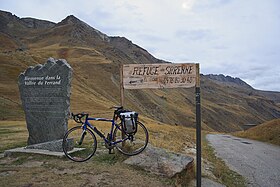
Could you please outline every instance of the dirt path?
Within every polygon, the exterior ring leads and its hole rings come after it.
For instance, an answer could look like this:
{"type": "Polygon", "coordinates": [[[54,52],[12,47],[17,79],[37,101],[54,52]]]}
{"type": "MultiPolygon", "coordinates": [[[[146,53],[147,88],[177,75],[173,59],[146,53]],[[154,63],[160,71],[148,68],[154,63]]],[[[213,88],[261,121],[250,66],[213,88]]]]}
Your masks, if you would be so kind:
{"type": "Polygon", "coordinates": [[[47,156],[24,154],[20,154],[16,156],[0,158],[0,187],[17,186],[67,186],[72,187],[81,186],[100,187],[98,186],[111,187],[119,186],[120,187],[133,186],[148,187],[146,186],[161,187],[170,187],[174,186],[174,182],[168,179],[144,172],[141,170],[130,167],[121,163],[122,158],[120,158],[116,155],[107,155],[97,156],[86,162],[82,163],[78,163],[70,161],[65,158],[64,159],[47,156]]]}
{"type": "Polygon", "coordinates": [[[248,182],[248,186],[261,187],[265,187],[280,186],[280,147],[252,140],[245,139],[232,136],[228,135],[220,135],[208,134],[207,139],[215,150],[218,157],[222,158],[231,168],[247,178],[248,182]]]}

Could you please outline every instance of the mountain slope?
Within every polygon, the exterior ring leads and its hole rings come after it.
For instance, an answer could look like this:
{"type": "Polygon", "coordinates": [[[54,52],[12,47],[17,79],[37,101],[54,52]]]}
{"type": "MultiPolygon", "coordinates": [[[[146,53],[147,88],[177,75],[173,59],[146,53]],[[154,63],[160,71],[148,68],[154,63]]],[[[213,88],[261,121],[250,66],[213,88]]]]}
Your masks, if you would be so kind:
{"type": "Polygon", "coordinates": [[[275,144],[280,146],[280,138],[279,134],[280,130],[280,119],[275,119],[261,124],[248,130],[235,133],[233,134],[240,137],[253,139],[270,143],[275,144]]]}
{"type": "MultiPolygon", "coordinates": [[[[113,105],[118,105],[120,101],[119,78],[119,64],[138,63],[169,63],[154,57],[147,51],[123,37],[111,37],[91,27],[74,16],[69,16],[60,22],[56,23],[29,18],[18,18],[10,13],[1,11],[0,16],[0,91],[0,104],[1,108],[0,119],[11,119],[24,117],[21,107],[17,82],[17,76],[29,66],[45,62],[49,57],[64,58],[70,63],[74,71],[74,77],[72,84],[71,109],[75,112],[84,111],[104,117],[111,117],[111,111],[107,109],[113,105]]],[[[250,123],[258,124],[264,121],[280,117],[279,101],[280,95],[277,91],[272,94],[268,92],[262,92],[255,90],[241,80],[223,76],[216,78],[212,74],[212,78],[208,76],[201,76],[202,108],[202,124],[204,129],[220,131],[233,131],[242,129],[242,125],[250,123]]],[[[125,106],[153,119],[174,125],[181,125],[195,127],[195,100],[194,89],[164,89],[153,90],[146,89],[142,90],[125,90],[125,106]]]]}

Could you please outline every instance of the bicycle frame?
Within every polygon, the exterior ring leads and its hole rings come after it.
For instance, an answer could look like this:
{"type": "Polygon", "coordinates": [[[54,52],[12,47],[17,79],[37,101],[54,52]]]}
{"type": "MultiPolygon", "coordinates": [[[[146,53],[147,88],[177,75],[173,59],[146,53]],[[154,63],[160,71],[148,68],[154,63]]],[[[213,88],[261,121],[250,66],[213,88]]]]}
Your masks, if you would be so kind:
{"type": "Polygon", "coordinates": [[[113,119],[99,118],[93,118],[86,116],[86,119],[83,125],[83,130],[86,130],[87,127],[91,127],[89,128],[91,129],[107,143],[113,145],[123,142],[130,138],[128,137],[127,137],[121,140],[115,142],[110,140],[114,139],[113,138],[113,133],[115,128],[119,129],[121,131],[123,130],[117,125],[116,124],[114,118],[115,120],[115,115],[113,119]],[[96,127],[92,125],[89,121],[98,121],[111,122],[111,130],[109,134],[109,139],[106,138],[103,133],[100,132],[96,127]]]}
{"type": "Polygon", "coordinates": [[[63,138],[63,144],[62,142],[63,151],[68,158],[74,161],[81,162],[85,161],[89,159],[93,156],[95,152],[99,142],[97,142],[96,135],[97,135],[105,142],[105,147],[109,150],[109,154],[112,154],[112,150],[114,153],[114,147],[123,154],[128,156],[132,156],[136,155],[140,153],[145,149],[148,144],[148,132],[145,126],[141,122],[135,121],[140,128],[142,130],[140,134],[136,136],[136,132],[132,133],[126,132],[124,129],[124,124],[119,124],[117,119],[123,120],[123,113],[127,113],[131,111],[126,110],[121,107],[115,106],[114,114],[112,119],[102,118],[95,118],[91,117],[86,113],[81,113],[75,114],[71,113],[71,118],[80,125],[73,127],[67,131],[63,138]],[[111,123],[111,127],[110,131],[107,136],[96,128],[95,123],[91,123],[91,121],[98,121],[102,122],[111,123]],[[117,146],[117,144],[121,143],[121,146],[117,146]],[[89,133],[89,136],[86,134],[89,133]],[[127,142],[125,141],[130,140],[127,142]]]}

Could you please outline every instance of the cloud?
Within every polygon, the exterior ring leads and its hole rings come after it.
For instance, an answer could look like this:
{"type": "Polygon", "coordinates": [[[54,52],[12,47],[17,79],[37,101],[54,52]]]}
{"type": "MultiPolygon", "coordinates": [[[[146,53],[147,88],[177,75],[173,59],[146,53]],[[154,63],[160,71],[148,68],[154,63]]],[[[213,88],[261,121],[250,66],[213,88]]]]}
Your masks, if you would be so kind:
{"type": "Polygon", "coordinates": [[[163,37],[153,34],[138,34],[137,37],[145,41],[151,41],[151,43],[158,43],[167,42],[168,40],[167,38],[163,37]]]}
{"type": "Polygon", "coordinates": [[[280,90],[276,88],[280,88],[280,82],[274,80],[279,80],[280,74],[280,73],[276,72],[272,69],[268,70],[269,69],[264,69],[263,71],[259,71],[259,73],[253,74],[253,76],[242,77],[243,79],[244,80],[256,89],[263,90],[278,91],[280,90]]]}
{"type": "Polygon", "coordinates": [[[176,31],[176,36],[174,37],[179,37],[181,39],[189,41],[197,41],[206,40],[206,41],[215,39],[215,37],[213,33],[209,30],[203,29],[197,29],[193,30],[180,30],[176,31]]]}
{"type": "Polygon", "coordinates": [[[185,0],[182,4],[182,8],[188,11],[191,10],[194,5],[196,0],[185,0]]]}
{"type": "Polygon", "coordinates": [[[210,0],[212,1],[206,0],[201,0],[197,3],[196,3],[194,7],[196,11],[207,11],[215,9],[220,9],[233,3],[233,0],[210,0]]]}

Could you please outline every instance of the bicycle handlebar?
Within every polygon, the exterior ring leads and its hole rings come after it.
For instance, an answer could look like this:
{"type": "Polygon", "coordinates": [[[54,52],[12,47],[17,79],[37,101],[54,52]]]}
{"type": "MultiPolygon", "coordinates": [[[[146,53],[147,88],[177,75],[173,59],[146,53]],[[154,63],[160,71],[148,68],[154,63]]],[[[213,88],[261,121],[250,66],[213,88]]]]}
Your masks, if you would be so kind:
{"type": "Polygon", "coordinates": [[[75,114],[71,113],[71,117],[75,122],[79,123],[83,123],[81,119],[85,116],[88,116],[88,114],[83,112],[81,113],[75,114]]]}
{"type": "MultiPolygon", "coordinates": [[[[83,113],[76,113],[78,114],[71,113],[71,114],[70,118],[74,120],[75,122],[79,123],[83,123],[82,120],[82,118],[86,116],[86,118],[90,115],[87,113],[81,112],[83,113]]],[[[128,112],[130,110],[126,110],[122,107],[124,106],[113,106],[109,109],[115,109],[114,113],[115,115],[115,119],[117,119],[119,117],[120,113],[124,112],[128,112]]]]}
{"type": "Polygon", "coordinates": [[[123,109],[123,106],[113,106],[111,107],[110,108],[110,109],[114,109],[118,110],[123,109]]]}

